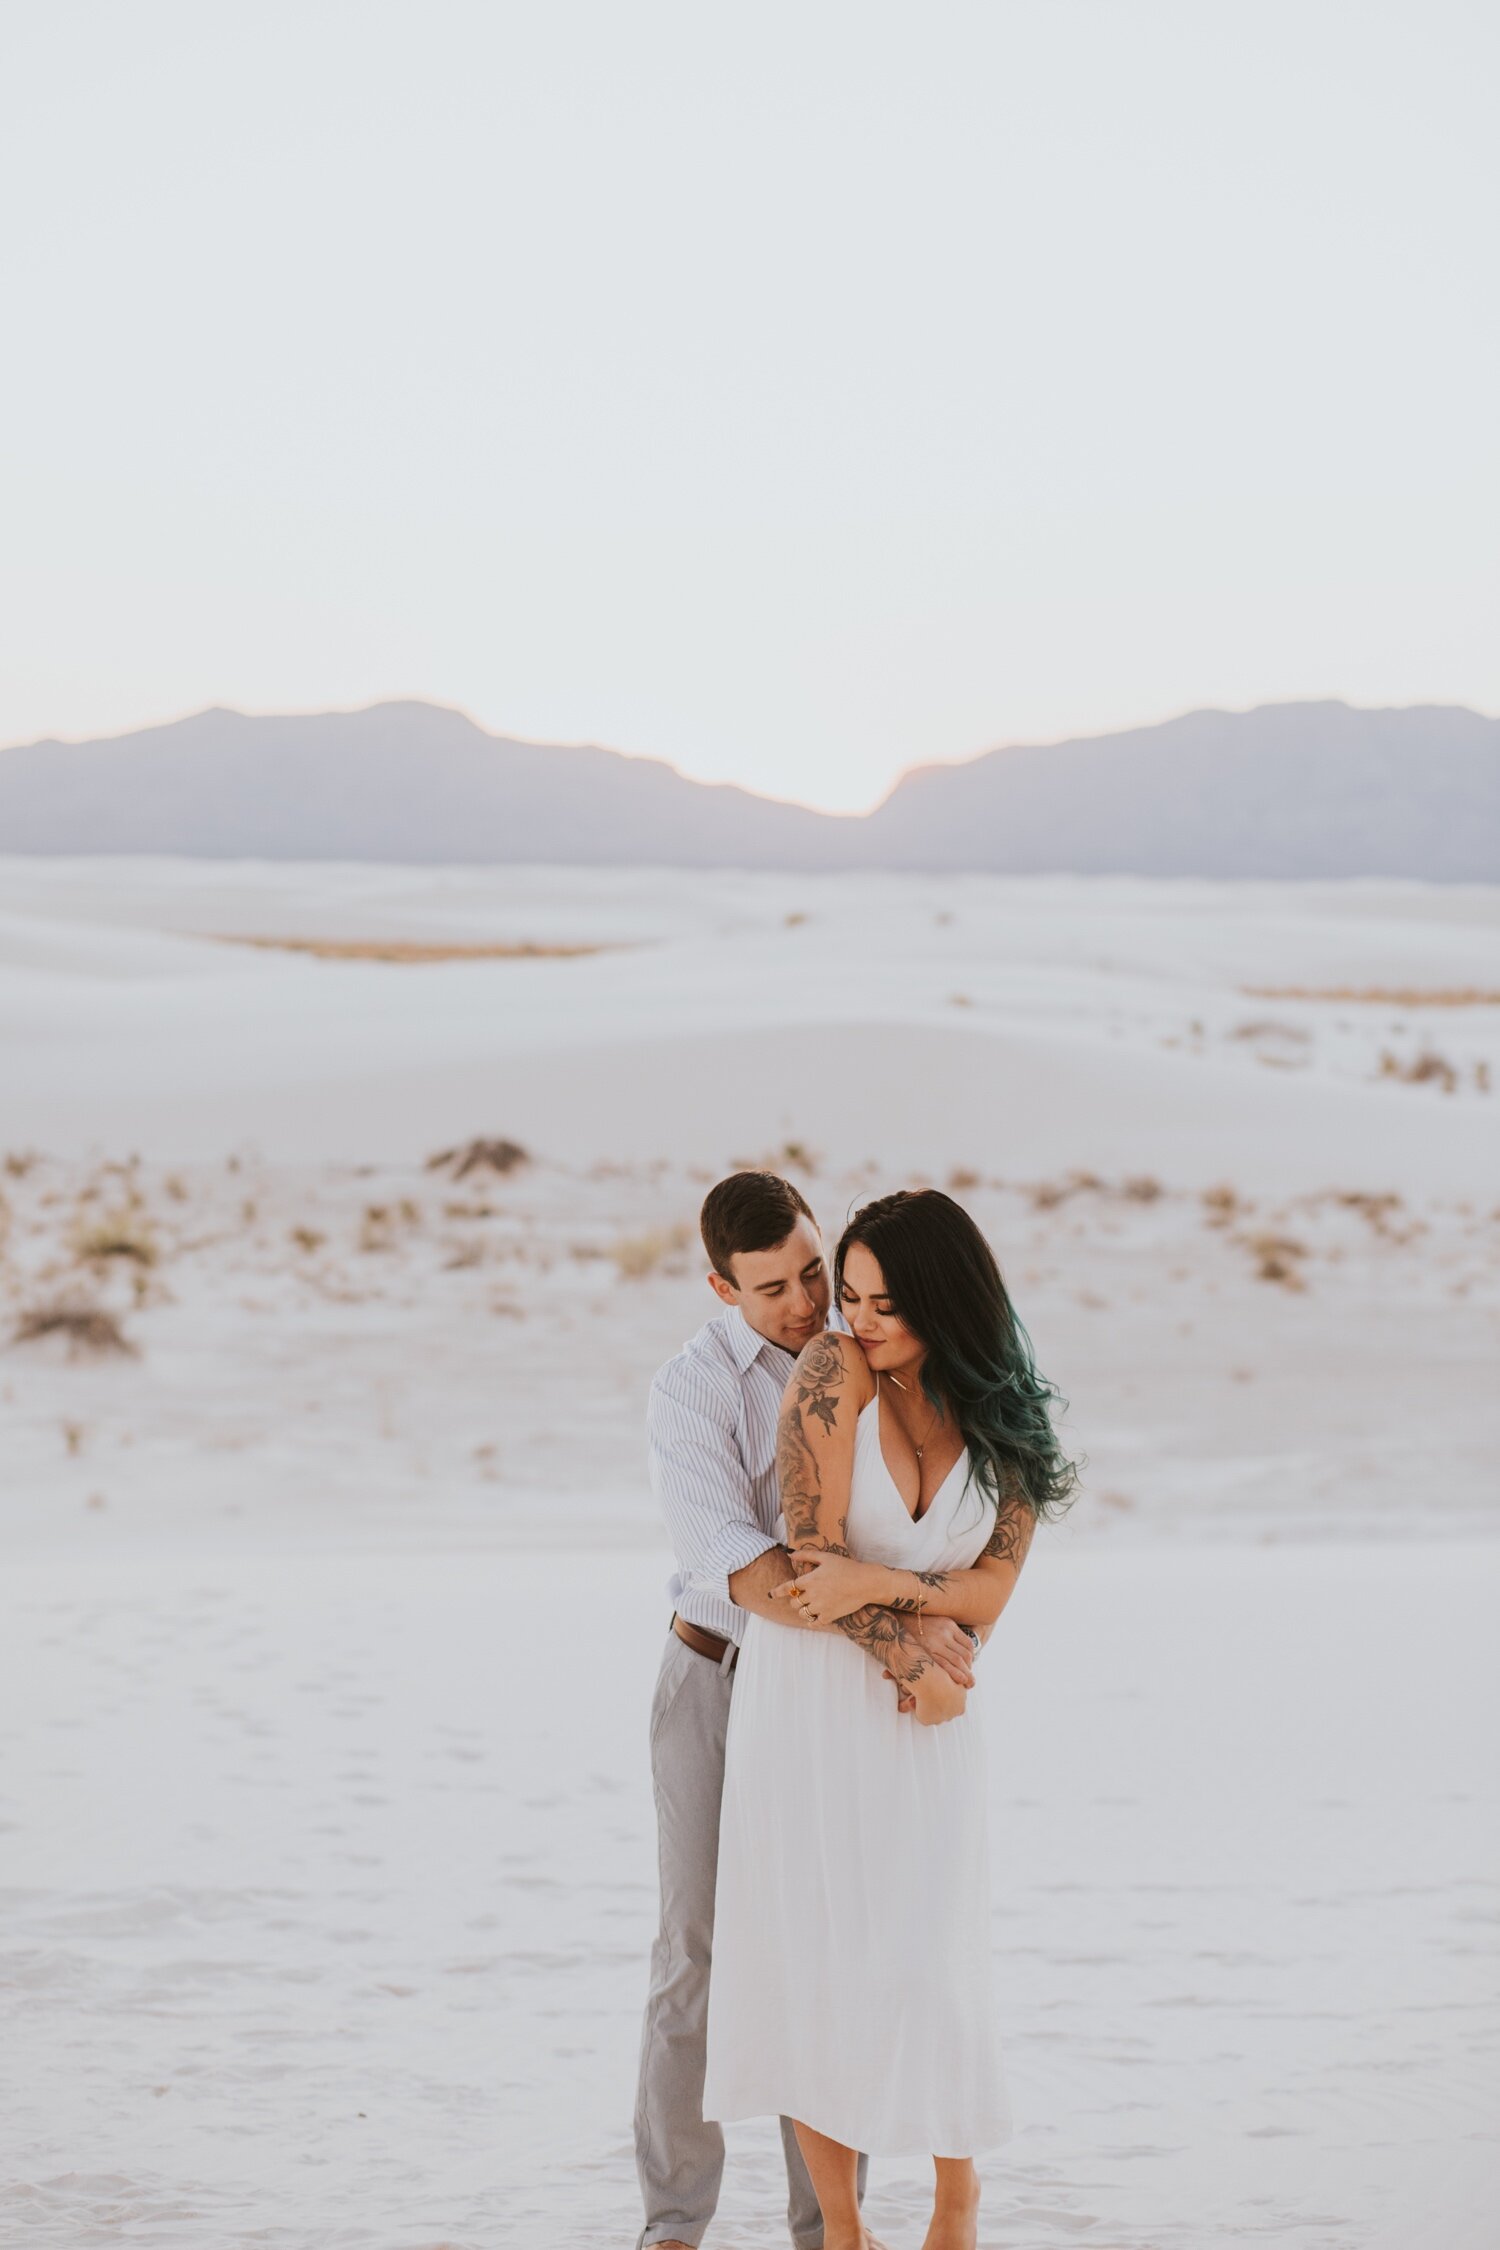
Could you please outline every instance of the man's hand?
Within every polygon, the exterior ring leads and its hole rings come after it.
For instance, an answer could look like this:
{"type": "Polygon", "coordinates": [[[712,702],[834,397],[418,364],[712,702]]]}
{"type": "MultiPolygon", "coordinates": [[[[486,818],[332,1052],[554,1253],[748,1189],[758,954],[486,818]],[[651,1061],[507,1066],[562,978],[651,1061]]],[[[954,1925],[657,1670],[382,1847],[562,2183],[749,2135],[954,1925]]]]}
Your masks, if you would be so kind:
{"type": "MultiPolygon", "coordinates": [[[[967,1690],[975,1684],[972,1662],[975,1652],[968,1633],[952,1620],[935,1617],[922,1619],[919,1626],[914,1622],[907,1628],[921,1643],[934,1664],[959,1686],[967,1690]]],[[[906,1713],[915,1709],[915,1700],[898,1684],[898,1709],[906,1713]]],[[[888,1679],[895,1679],[887,1670],[883,1676],[888,1679]]]]}
{"type": "Polygon", "coordinates": [[[933,1617],[920,1620],[920,1639],[935,1664],[966,1690],[974,1686],[973,1659],[976,1653],[971,1638],[962,1626],[948,1618],[933,1617]]]}

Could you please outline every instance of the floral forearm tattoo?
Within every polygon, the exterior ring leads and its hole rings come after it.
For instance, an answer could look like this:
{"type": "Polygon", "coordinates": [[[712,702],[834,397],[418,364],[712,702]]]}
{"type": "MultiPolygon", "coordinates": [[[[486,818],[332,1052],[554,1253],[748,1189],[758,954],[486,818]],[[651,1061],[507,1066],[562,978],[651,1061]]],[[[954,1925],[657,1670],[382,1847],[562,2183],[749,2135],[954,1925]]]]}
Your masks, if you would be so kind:
{"type": "MultiPolygon", "coordinates": [[[[835,1432],[841,1408],[847,1405],[845,1367],[840,1347],[831,1336],[822,1336],[807,1346],[799,1359],[778,1426],[777,1468],[789,1546],[847,1555],[848,1505],[824,1527],[822,1513],[825,1503],[819,1459],[808,1437],[809,1425],[815,1420],[827,1435],[835,1432]]],[[[928,1662],[918,1639],[894,1613],[894,1606],[870,1604],[839,1620],[837,1628],[903,1683],[910,1685],[926,1671],[928,1662]]]]}
{"type": "Polygon", "coordinates": [[[867,1605],[838,1621],[838,1629],[863,1648],[901,1683],[910,1686],[926,1672],[929,1661],[918,1638],[894,1612],[894,1605],[867,1605]]]}
{"type": "Polygon", "coordinates": [[[815,1419],[830,1436],[837,1424],[845,1373],[841,1350],[832,1336],[816,1338],[802,1353],[792,1379],[793,1389],[782,1409],[778,1429],[777,1461],[783,1511],[790,1546],[815,1546],[831,1553],[846,1554],[847,1510],[836,1518],[833,1537],[820,1527],[820,1512],[824,1499],[819,1461],[808,1436],[808,1423],[815,1419]]]}
{"type": "Polygon", "coordinates": [[[984,1556],[997,1558],[1009,1563],[1018,1573],[1027,1554],[1035,1529],[1036,1519],[1032,1510],[1023,1499],[1013,1495],[997,1506],[995,1526],[983,1551],[984,1556]]]}

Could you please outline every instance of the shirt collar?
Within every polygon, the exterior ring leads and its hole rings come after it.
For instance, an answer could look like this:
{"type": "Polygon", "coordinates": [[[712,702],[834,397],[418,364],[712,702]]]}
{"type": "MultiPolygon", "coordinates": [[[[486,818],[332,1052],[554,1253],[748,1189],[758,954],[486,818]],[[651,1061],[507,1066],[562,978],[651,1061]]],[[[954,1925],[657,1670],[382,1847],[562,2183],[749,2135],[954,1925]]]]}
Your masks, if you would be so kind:
{"type": "Polygon", "coordinates": [[[723,1316],[724,1331],[731,1357],[739,1373],[745,1374],[763,1349],[781,1352],[782,1357],[791,1357],[759,1334],[745,1318],[740,1306],[730,1306],[723,1316]]]}

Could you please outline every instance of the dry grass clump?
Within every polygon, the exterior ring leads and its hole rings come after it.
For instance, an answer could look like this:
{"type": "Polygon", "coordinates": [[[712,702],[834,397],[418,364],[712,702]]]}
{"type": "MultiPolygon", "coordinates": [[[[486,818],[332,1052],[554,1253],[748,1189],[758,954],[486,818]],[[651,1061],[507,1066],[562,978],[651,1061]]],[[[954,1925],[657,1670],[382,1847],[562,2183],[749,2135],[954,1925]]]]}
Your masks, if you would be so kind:
{"type": "Polygon", "coordinates": [[[1410,1084],[1437,1083],[1446,1094],[1455,1091],[1459,1081],[1458,1070],[1448,1060],[1432,1048],[1426,1048],[1404,1065],[1391,1050],[1382,1050],[1379,1060],[1379,1076],[1410,1084]]]}
{"type": "Polygon", "coordinates": [[[1021,1190],[1028,1198],[1034,1211],[1047,1211],[1057,1208],[1071,1197],[1081,1193],[1099,1193],[1105,1191],[1105,1182],[1091,1171],[1074,1169],[1061,1181],[1045,1181],[1030,1184],[1021,1190]]]}
{"type": "Polygon", "coordinates": [[[390,940],[348,940],[262,935],[223,935],[219,942],[290,952],[325,960],[382,962],[406,965],[428,965],[454,961],[568,959],[590,956],[613,949],[601,944],[544,944],[528,941],[508,943],[457,943],[390,940]]]}
{"type": "Polygon", "coordinates": [[[1238,1213],[1241,1207],[1237,1192],[1228,1184],[1222,1183],[1202,1191],[1202,1199],[1207,1225],[1217,1228],[1227,1227],[1238,1213]]]}
{"type": "Polygon", "coordinates": [[[158,1262],[159,1251],[155,1236],[144,1213],[136,1205],[126,1205],[76,1226],[72,1244],[75,1256],[82,1262],[101,1263],[114,1259],[130,1260],[143,1269],[149,1269],[158,1262]]]}
{"type": "Polygon", "coordinates": [[[1293,1238],[1264,1232],[1247,1238],[1245,1244],[1256,1261],[1255,1274],[1257,1279],[1278,1284],[1293,1291],[1303,1291],[1306,1285],[1299,1268],[1299,1262],[1308,1256],[1307,1246],[1293,1238]]]}
{"type": "Polygon", "coordinates": [[[1342,1191],[1333,1198],[1341,1206],[1356,1211],[1365,1218],[1375,1233],[1390,1237],[1392,1231],[1389,1222],[1393,1215],[1404,1206],[1400,1195],[1390,1192],[1381,1194],[1359,1191],[1342,1191]]]}
{"type": "Polygon", "coordinates": [[[396,1205],[369,1204],[363,1213],[358,1241],[359,1251],[369,1253],[389,1251],[394,1248],[400,1231],[420,1225],[422,1213],[419,1206],[410,1198],[403,1198],[396,1205]]]}
{"type": "MultiPolygon", "coordinates": [[[[821,1160],[818,1153],[800,1139],[790,1137],[778,1147],[758,1156],[737,1155],[729,1159],[730,1172],[779,1172],[784,1168],[792,1168],[811,1175],[816,1175],[821,1160]]],[[[602,1177],[610,1175],[595,1167],[594,1176],[602,1177]]],[[[665,1168],[659,1164],[652,1168],[658,1171],[665,1168]]]]}
{"type": "Polygon", "coordinates": [[[693,1238],[692,1230],[684,1224],[665,1229],[656,1229],[619,1239],[612,1245],[610,1253],[621,1277],[630,1280],[642,1279],[680,1259],[693,1238]]]}
{"type": "Polygon", "coordinates": [[[503,1175],[531,1162],[528,1151],[518,1143],[507,1138],[477,1138],[460,1147],[439,1152],[427,1159],[426,1170],[448,1170],[455,1182],[477,1172],[486,1170],[503,1175]]]}
{"type": "Polygon", "coordinates": [[[60,1335],[66,1341],[70,1358],[134,1355],[136,1348],[125,1335],[115,1315],[102,1307],[69,1298],[44,1302],[21,1313],[10,1340],[17,1345],[60,1335]]]}
{"type": "Polygon", "coordinates": [[[1286,999],[1364,1003],[1404,1008],[1500,1005],[1500,990],[1474,987],[1426,989],[1415,988],[1355,987],[1308,988],[1298,987],[1261,988],[1243,988],[1247,996],[1286,999]]]}

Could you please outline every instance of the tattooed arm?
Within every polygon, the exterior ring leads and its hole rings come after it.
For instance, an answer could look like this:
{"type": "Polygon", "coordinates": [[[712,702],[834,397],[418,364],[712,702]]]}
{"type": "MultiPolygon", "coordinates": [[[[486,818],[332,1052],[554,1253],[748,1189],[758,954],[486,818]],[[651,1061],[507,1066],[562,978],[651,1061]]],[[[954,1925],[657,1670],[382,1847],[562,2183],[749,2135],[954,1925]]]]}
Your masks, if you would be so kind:
{"type": "Polygon", "coordinates": [[[940,1572],[902,1570],[858,1561],[811,1557],[806,1568],[804,1605],[817,1623],[829,1623],[865,1604],[877,1603],[903,1616],[920,1612],[925,1616],[949,1618],[987,1633],[997,1620],[1016,1583],[1036,1526],[1033,1511],[1021,1495],[1013,1493],[998,1507],[990,1539],[974,1567],[940,1572]]]}
{"type": "MultiPolygon", "coordinates": [[[[814,1339],[802,1352],[784,1397],[778,1429],[778,1464],[783,1512],[796,1567],[806,1569],[809,1557],[849,1558],[847,1526],[857,1420],[874,1391],[869,1372],[857,1345],[849,1337],[830,1332],[814,1339]]],[[[924,1648],[916,1623],[880,1603],[865,1602],[831,1622],[891,1675],[902,1698],[911,1700],[919,1722],[933,1724],[960,1713],[966,1695],[924,1648]]]]}

